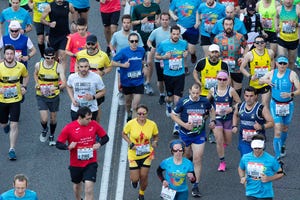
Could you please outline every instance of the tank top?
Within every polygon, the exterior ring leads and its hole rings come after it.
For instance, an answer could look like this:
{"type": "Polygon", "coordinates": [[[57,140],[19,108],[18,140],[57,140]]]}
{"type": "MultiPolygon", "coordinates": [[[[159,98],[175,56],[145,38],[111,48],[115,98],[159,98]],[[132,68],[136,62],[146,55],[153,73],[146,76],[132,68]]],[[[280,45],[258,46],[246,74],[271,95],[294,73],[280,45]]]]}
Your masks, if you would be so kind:
{"type": "Polygon", "coordinates": [[[291,11],[286,11],[284,6],[282,6],[282,7],[279,20],[280,33],[279,34],[280,39],[284,40],[289,42],[298,40],[298,25],[297,27],[298,21],[298,17],[296,11],[296,6],[294,5],[291,11]]]}
{"type": "MultiPolygon", "coordinates": [[[[42,13],[43,13],[46,6],[50,3],[54,1],[55,0],[33,0],[33,21],[39,23],[41,23],[41,19],[42,13]]],[[[47,16],[46,19],[46,21],[49,21],[49,16],[47,16]]]]}
{"type": "Polygon", "coordinates": [[[39,87],[36,91],[36,94],[39,96],[43,96],[49,98],[53,98],[57,96],[60,92],[59,88],[58,90],[59,85],[58,81],[59,75],[57,72],[57,66],[58,64],[55,60],[53,67],[49,68],[49,69],[44,67],[44,62],[40,62],[38,76],[38,81],[39,87]],[[57,87],[57,89],[53,91],[50,89],[53,87],[57,87]]]}
{"type": "Polygon", "coordinates": [[[278,102],[288,102],[292,100],[292,98],[282,98],[280,95],[281,92],[287,92],[289,93],[293,91],[294,87],[293,83],[290,80],[291,69],[286,69],[286,71],[283,77],[279,78],[277,77],[278,73],[278,69],[275,69],[273,75],[272,80],[272,84],[274,84],[273,88],[272,86],[272,90],[271,94],[272,98],[273,99],[278,102]]]}
{"type": "Polygon", "coordinates": [[[253,88],[259,89],[264,87],[268,85],[266,84],[260,85],[258,80],[260,78],[266,74],[271,68],[271,59],[269,55],[268,51],[265,47],[264,52],[265,53],[261,56],[256,53],[255,49],[251,50],[253,57],[253,58],[249,65],[250,67],[250,73],[252,76],[256,75],[258,79],[256,81],[250,80],[250,86],[255,87],[253,88]]]}
{"type": "Polygon", "coordinates": [[[232,107],[233,98],[234,97],[230,96],[230,86],[227,86],[226,93],[222,96],[219,95],[217,91],[218,89],[218,87],[216,85],[214,88],[214,92],[213,96],[214,100],[214,107],[216,111],[216,119],[229,120],[231,120],[233,116],[233,114],[232,112],[228,114],[223,114],[222,115],[222,111],[224,113],[225,109],[231,107],[232,107]]]}
{"type": "Polygon", "coordinates": [[[262,1],[259,2],[258,11],[261,15],[261,18],[262,26],[265,31],[276,32],[275,24],[276,12],[277,14],[275,0],[272,0],[270,6],[267,8],[265,8],[262,1]]]}
{"type": "Polygon", "coordinates": [[[62,5],[59,5],[55,2],[50,3],[51,11],[49,14],[49,17],[51,22],[56,21],[56,24],[55,28],[50,28],[50,31],[49,36],[52,37],[57,37],[66,36],[70,33],[69,26],[69,2],[65,1],[64,1],[62,5]]]}

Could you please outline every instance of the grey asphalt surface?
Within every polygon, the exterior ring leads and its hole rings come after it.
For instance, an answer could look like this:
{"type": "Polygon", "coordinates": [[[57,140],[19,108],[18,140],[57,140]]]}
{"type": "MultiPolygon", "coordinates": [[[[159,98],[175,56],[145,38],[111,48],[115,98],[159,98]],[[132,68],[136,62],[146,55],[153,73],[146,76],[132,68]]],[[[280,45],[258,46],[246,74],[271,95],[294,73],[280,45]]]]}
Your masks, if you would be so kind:
{"type": "MultiPolygon", "coordinates": [[[[69,159],[69,155],[68,151],[62,151],[58,150],[54,147],[49,147],[47,143],[42,143],[38,140],[41,129],[39,121],[39,115],[34,94],[33,67],[35,63],[39,60],[39,52],[35,57],[30,60],[29,65],[30,76],[31,76],[25,101],[22,105],[22,110],[19,127],[20,130],[16,150],[18,160],[13,162],[7,159],[7,155],[9,146],[8,141],[8,135],[4,134],[3,130],[0,130],[0,193],[12,188],[12,182],[13,176],[17,173],[25,173],[29,178],[29,189],[35,190],[38,194],[40,200],[69,200],[74,199],[68,168],[69,159]]],[[[237,168],[240,157],[237,147],[237,135],[234,134],[232,144],[227,148],[226,157],[228,169],[225,173],[217,172],[218,160],[215,145],[207,143],[205,149],[200,185],[200,191],[204,196],[200,199],[209,200],[215,200],[219,199],[228,200],[236,200],[245,199],[243,186],[239,182],[239,178],[237,172],[237,168]]],[[[149,185],[145,193],[145,200],[155,200],[159,199],[161,184],[156,175],[156,169],[161,161],[165,158],[171,156],[168,147],[169,140],[175,139],[172,135],[173,124],[170,118],[165,117],[165,106],[158,105],[158,91],[155,85],[156,77],[154,72],[152,80],[152,85],[155,90],[154,96],[144,96],[142,102],[150,108],[149,118],[155,120],[158,126],[160,135],[159,146],[149,174],[149,185]]],[[[298,123],[300,118],[299,97],[295,97],[296,104],[295,109],[294,119],[290,127],[289,136],[287,140],[287,156],[284,160],[286,165],[286,171],[287,175],[280,180],[274,182],[275,196],[274,200],[296,200],[300,199],[300,173],[298,167],[300,163],[300,156],[299,143],[300,139],[299,130],[300,126],[298,123]]],[[[119,106],[115,135],[114,145],[113,160],[110,177],[108,199],[115,199],[115,190],[118,185],[116,182],[118,175],[119,152],[122,138],[121,133],[123,125],[124,115],[124,106],[119,106]]],[[[97,2],[92,0],[89,21],[89,31],[97,35],[101,45],[105,51],[106,45],[103,33],[103,28],[99,11],[99,6],[97,2]]],[[[108,129],[108,122],[110,110],[113,87],[114,75],[114,71],[103,78],[107,89],[106,99],[102,107],[103,115],[101,123],[106,130],[108,129]]],[[[61,94],[61,99],[60,110],[58,114],[58,124],[56,134],[58,134],[64,125],[70,122],[70,101],[66,91],[61,94]]],[[[99,199],[100,184],[101,180],[104,155],[105,148],[101,148],[100,152],[98,156],[99,162],[97,181],[95,185],[95,199],[99,199]]],[[[126,176],[124,192],[124,200],[131,200],[137,198],[138,190],[130,187],[129,175],[127,172],[126,176]]],[[[266,151],[273,153],[272,143],[273,135],[273,128],[267,131],[268,140],[266,151]]],[[[193,80],[192,75],[186,76],[186,88],[189,87],[193,80]]],[[[0,11],[7,6],[7,0],[0,0],[0,11]]],[[[161,3],[162,11],[167,11],[168,7],[168,1],[161,3]]],[[[37,47],[36,40],[35,31],[32,31],[29,35],[37,47]]],[[[204,54],[198,45],[198,58],[204,54]]],[[[190,64],[190,71],[192,71],[192,65],[190,64]]]]}

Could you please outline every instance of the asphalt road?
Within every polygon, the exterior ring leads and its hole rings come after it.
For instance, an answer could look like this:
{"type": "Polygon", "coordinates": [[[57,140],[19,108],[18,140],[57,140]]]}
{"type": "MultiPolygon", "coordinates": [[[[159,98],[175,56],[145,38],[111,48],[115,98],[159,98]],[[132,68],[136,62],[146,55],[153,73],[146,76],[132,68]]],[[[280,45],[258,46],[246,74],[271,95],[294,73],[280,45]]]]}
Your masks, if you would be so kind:
{"type": "MultiPolygon", "coordinates": [[[[29,69],[31,77],[25,102],[22,105],[22,110],[19,127],[20,128],[16,151],[18,160],[13,162],[7,159],[7,155],[9,146],[8,141],[8,136],[0,129],[0,193],[4,192],[12,187],[12,182],[13,176],[17,173],[25,173],[29,178],[29,188],[36,191],[40,199],[45,200],[69,200],[74,199],[68,168],[69,158],[69,152],[57,150],[55,147],[49,147],[47,143],[42,143],[38,140],[41,129],[39,121],[39,115],[36,103],[34,91],[34,82],[32,77],[34,64],[39,60],[39,54],[29,61],[29,69]]],[[[200,190],[203,195],[201,199],[208,200],[214,200],[218,199],[229,200],[236,200],[245,199],[243,186],[239,184],[239,178],[237,172],[237,168],[240,157],[237,148],[237,135],[234,135],[232,144],[227,148],[226,157],[228,169],[225,173],[217,172],[218,162],[218,158],[214,144],[206,143],[200,186],[200,190]]],[[[118,166],[126,164],[126,159],[120,159],[120,154],[122,142],[121,133],[124,120],[124,107],[119,105],[116,115],[118,120],[113,124],[109,124],[110,114],[112,108],[114,81],[115,71],[112,72],[103,78],[107,88],[106,100],[103,105],[103,115],[101,123],[106,130],[113,129],[114,139],[109,142],[113,144],[113,148],[106,153],[112,155],[112,162],[109,169],[104,165],[105,173],[109,173],[109,181],[105,184],[108,187],[107,200],[118,199],[131,200],[137,198],[138,190],[130,188],[130,183],[127,165],[125,169],[126,172],[125,179],[121,182],[116,181],[121,177],[118,166]]],[[[155,89],[155,96],[144,96],[142,102],[150,107],[149,118],[155,120],[158,126],[160,137],[159,146],[149,174],[149,186],[145,193],[145,200],[155,200],[159,199],[161,184],[156,175],[156,169],[161,161],[171,155],[168,146],[169,141],[173,139],[172,132],[173,124],[170,118],[167,118],[165,114],[165,106],[158,105],[158,90],[154,87],[156,78],[154,74],[152,81],[152,85],[155,89]]],[[[297,124],[300,118],[299,97],[296,97],[296,102],[294,119],[290,127],[289,136],[287,143],[287,156],[285,159],[287,175],[274,183],[275,193],[275,200],[295,200],[300,199],[300,174],[299,170],[300,158],[299,146],[300,136],[298,133],[300,126],[297,124]]],[[[97,2],[92,0],[89,21],[89,31],[97,35],[101,45],[105,50],[106,46],[103,33],[103,28],[99,11],[99,6],[97,2]]],[[[70,122],[70,101],[66,91],[61,94],[61,99],[60,110],[58,114],[58,123],[56,135],[58,134],[64,125],[70,122]]],[[[103,173],[103,164],[105,148],[100,148],[99,163],[97,180],[95,187],[95,199],[100,199],[103,194],[99,194],[101,189],[101,180],[103,173]]],[[[273,130],[268,130],[267,152],[273,153],[272,146],[273,130]]],[[[193,81],[192,75],[186,76],[186,89],[193,81]]],[[[0,11],[7,6],[7,0],[0,0],[0,11]]],[[[162,2],[162,10],[167,12],[168,6],[167,2],[162,2]]],[[[29,35],[36,45],[35,31],[32,31],[29,35]]],[[[198,58],[203,54],[198,45],[198,58]]],[[[125,167],[121,167],[120,172],[125,167]]],[[[192,64],[189,69],[192,70],[192,64]]]]}

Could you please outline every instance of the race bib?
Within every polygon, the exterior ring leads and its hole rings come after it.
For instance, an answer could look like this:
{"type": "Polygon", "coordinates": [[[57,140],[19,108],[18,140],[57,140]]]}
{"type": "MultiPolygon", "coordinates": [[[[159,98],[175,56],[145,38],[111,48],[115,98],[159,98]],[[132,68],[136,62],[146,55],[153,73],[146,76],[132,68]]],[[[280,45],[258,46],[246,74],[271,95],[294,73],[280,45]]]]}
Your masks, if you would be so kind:
{"type": "Polygon", "coordinates": [[[255,67],[254,72],[256,76],[258,79],[264,76],[268,71],[268,67],[266,66],[262,67],[255,67]]]}
{"type": "Polygon", "coordinates": [[[221,103],[217,102],[216,105],[216,114],[220,115],[221,116],[227,115],[226,114],[226,110],[230,107],[228,102],[225,103],[221,103]]]}
{"type": "Polygon", "coordinates": [[[174,200],[176,193],[176,191],[171,189],[167,187],[162,186],[162,188],[160,196],[163,200],[174,200]]]}
{"type": "Polygon", "coordinates": [[[13,86],[7,86],[3,87],[4,90],[3,95],[4,99],[8,99],[13,98],[18,96],[18,92],[17,87],[16,85],[11,85],[13,86]]]}
{"type": "Polygon", "coordinates": [[[130,79],[136,78],[140,78],[138,77],[142,76],[142,72],[139,70],[137,71],[132,71],[127,73],[128,78],[132,78],[130,79]]]}
{"type": "Polygon", "coordinates": [[[77,101],[79,105],[79,107],[89,107],[90,106],[90,102],[89,101],[85,99],[85,95],[78,95],[77,97],[77,101]]]}
{"type": "Polygon", "coordinates": [[[282,32],[287,34],[291,34],[296,32],[296,24],[292,21],[283,21],[282,24],[282,32]]]}
{"type": "Polygon", "coordinates": [[[262,18],[262,27],[265,29],[272,29],[273,19],[271,18],[262,18]]]}
{"type": "Polygon", "coordinates": [[[216,86],[217,84],[218,83],[216,78],[205,78],[205,89],[211,89],[211,88],[216,86]]]}
{"type": "Polygon", "coordinates": [[[149,33],[153,31],[154,29],[154,22],[146,22],[148,23],[143,23],[141,26],[141,31],[146,32],[144,33],[149,33]]]}
{"type": "Polygon", "coordinates": [[[264,170],[264,165],[262,163],[248,162],[247,166],[247,170],[248,174],[247,175],[254,179],[260,179],[264,173],[263,174],[264,170]]]}
{"type": "Polygon", "coordinates": [[[227,62],[227,64],[229,68],[229,69],[234,70],[235,70],[236,66],[236,61],[232,58],[224,58],[223,60],[226,64],[227,62]]]}
{"type": "Polygon", "coordinates": [[[169,69],[172,70],[176,71],[181,69],[182,67],[182,58],[171,58],[169,61],[169,69]]]}
{"type": "Polygon", "coordinates": [[[38,3],[37,6],[37,11],[41,13],[43,13],[45,9],[45,7],[49,4],[46,2],[41,2],[43,3],[38,3]]]}
{"type": "Polygon", "coordinates": [[[243,129],[242,133],[242,137],[244,141],[251,142],[252,141],[252,137],[257,134],[256,130],[251,130],[243,129]]]}
{"type": "Polygon", "coordinates": [[[79,148],[81,149],[77,149],[77,156],[78,160],[88,160],[92,158],[93,158],[93,148],[79,148]]]}
{"type": "Polygon", "coordinates": [[[52,89],[54,86],[54,84],[52,83],[50,84],[41,84],[40,87],[41,94],[46,97],[54,95],[53,94],[52,89]]]}
{"type": "Polygon", "coordinates": [[[213,23],[209,21],[208,21],[204,23],[204,29],[207,33],[211,33],[212,30],[214,26],[214,23],[213,23]]]}
{"type": "Polygon", "coordinates": [[[276,111],[276,115],[279,116],[286,116],[290,114],[290,110],[289,103],[276,103],[275,109],[276,111]]]}
{"type": "Polygon", "coordinates": [[[144,145],[136,145],[136,154],[137,156],[141,156],[147,154],[151,153],[150,152],[150,144],[146,144],[144,145]]]}

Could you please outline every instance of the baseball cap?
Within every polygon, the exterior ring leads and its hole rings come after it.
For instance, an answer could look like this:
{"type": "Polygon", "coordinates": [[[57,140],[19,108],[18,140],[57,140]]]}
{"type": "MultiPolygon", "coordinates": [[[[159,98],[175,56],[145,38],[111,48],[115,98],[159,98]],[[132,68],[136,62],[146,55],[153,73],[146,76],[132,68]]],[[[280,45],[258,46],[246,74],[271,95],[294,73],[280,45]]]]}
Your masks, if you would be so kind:
{"type": "Polygon", "coordinates": [[[288,63],[288,58],[284,56],[278,56],[276,61],[279,63],[281,62],[288,63]]]}
{"type": "Polygon", "coordinates": [[[255,11],[256,6],[254,5],[256,4],[250,4],[247,6],[247,10],[250,11],[255,11]]]}
{"type": "Polygon", "coordinates": [[[9,28],[12,29],[21,29],[21,26],[19,22],[15,20],[12,20],[9,25],[9,28]]]}
{"type": "Polygon", "coordinates": [[[227,73],[224,71],[219,71],[217,75],[217,78],[226,78],[227,80],[228,76],[228,73],[227,73]]]}
{"type": "Polygon", "coordinates": [[[263,140],[259,140],[255,139],[257,140],[252,140],[251,145],[251,147],[252,149],[257,148],[264,148],[264,141],[263,140]]]}
{"type": "Polygon", "coordinates": [[[55,54],[55,50],[53,48],[49,47],[44,50],[44,54],[47,56],[54,56],[55,54]]]}
{"type": "Polygon", "coordinates": [[[213,51],[217,51],[220,52],[220,47],[218,45],[214,44],[210,45],[208,50],[211,52],[213,51]]]}
{"type": "Polygon", "coordinates": [[[89,35],[88,37],[87,35],[86,42],[87,43],[95,43],[93,44],[97,43],[97,37],[94,35],[89,35]]]}

